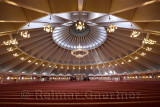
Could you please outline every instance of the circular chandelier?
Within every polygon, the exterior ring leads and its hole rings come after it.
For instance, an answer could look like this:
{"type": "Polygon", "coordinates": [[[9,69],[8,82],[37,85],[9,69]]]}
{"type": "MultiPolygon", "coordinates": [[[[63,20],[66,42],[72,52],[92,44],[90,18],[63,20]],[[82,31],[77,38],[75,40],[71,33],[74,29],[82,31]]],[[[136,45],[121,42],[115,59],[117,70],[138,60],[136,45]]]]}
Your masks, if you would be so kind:
{"type": "Polygon", "coordinates": [[[81,30],[85,29],[85,26],[83,21],[82,20],[79,20],[75,23],[76,29],[77,30],[83,31],[81,30]]]}
{"type": "Polygon", "coordinates": [[[79,44],[78,48],[76,50],[72,50],[71,53],[72,55],[78,58],[82,58],[87,55],[88,55],[89,51],[87,50],[82,49],[81,45],[79,44]]]}

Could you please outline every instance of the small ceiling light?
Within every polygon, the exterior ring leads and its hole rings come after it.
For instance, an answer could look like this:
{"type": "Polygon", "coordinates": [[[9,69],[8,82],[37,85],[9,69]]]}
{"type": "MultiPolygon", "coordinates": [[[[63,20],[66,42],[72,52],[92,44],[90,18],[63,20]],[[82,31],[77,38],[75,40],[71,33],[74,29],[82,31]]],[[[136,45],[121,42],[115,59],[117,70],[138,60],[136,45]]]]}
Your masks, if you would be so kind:
{"type": "Polygon", "coordinates": [[[28,60],[28,63],[31,63],[31,60],[28,60]]]}
{"type": "Polygon", "coordinates": [[[111,65],[108,65],[108,67],[111,67],[111,65]]]}
{"type": "Polygon", "coordinates": [[[139,59],[140,58],[136,56],[135,59],[139,59]]]}
{"type": "Polygon", "coordinates": [[[51,65],[48,66],[51,67],[51,65]]]}
{"type": "Polygon", "coordinates": [[[83,31],[81,30],[85,29],[85,26],[83,21],[82,20],[78,20],[75,24],[76,30],[78,30],[83,31]]]}
{"type": "Polygon", "coordinates": [[[92,66],[89,68],[92,69],[92,66]]]}
{"type": "Polygon", "coordinates": [[[128,61],[129,62],[131,62],[130,58],[128,61]]]}
{"type": "Polygon", "coordinates": [[[115,31],[117,28],[118,27],[114,24],[113,26],[111,23],[107,29],[108,32],[110,33],[115,32],[115,31]]]}
{"type": "Polygon", "coordinates": [[[85,68],[86,70],[86,65],[85,68]]]}
{"type": "MultiPolygon", "coordinates": [[[[30,38],[30,32],[29,34],[28,30],[24,31],[21,31],[20,35],[25,38],[30,38]]],[[[28,24],[28,28],[29,30],[30,23],[28,24]]]]}
{"type": "Polygon", "coordinates": [[[63,69],[63,66],[60,67],[63,69]]]}
{"type": "Polygon", "coordinates": [[[72,68],[75,69],[75,67],[72,68]]]}
{"type": "Polygon", "coordinates": [[[22,60],[24,60],[24,57],[19,58],[22,60]]]}
{"type": "Polygon", "coordinates": [[[38,65],[38,62],[36,62],[35,65],[38,65]]]}
{"type": "Polygon", "coordinates": [[[56,64],[55,67],[56,68],[57,68],[56,64]]]}
{"type": "Polygon", "coordinates": [[[144,38],[143,42],[141,43],[145,44],[149,44],[152,45],[156,43],[156,41],[149,39],[144,38]]]}
{"type": "Polygon", "coordinates": [[[16,57],[19,55],[16,53],[14,53],[13,56],[16,57]]]}
{"type": "Polygon", "coordinates": [[[130,36],[131,38],[135,38],[139,36],[140,34],[140,32],[138,31],[133,30],[130,36]]]}
{"type": "Polygon", "coordinates": [[[10,52],[14,50],[12,49],[14,48],[10,47],[6,49],[10,52]]]}
{"type": "Polygon", "coordinates": [[[69,66],[67,66],[67,69],[69,69],[69,66]]]}
{"type": "Polygon", "coordinates": [[[117,66],[117,64],[114,65],[117,66]]]}
{"type": "Polygon", "coordinates": [[[81,69],[81,67],[78,68],[81,69]]]}
{"type": "Polygon", "coordinates": [[[42,64],[42,66],[45,66],[45,64],[42,64]]]}
{"type": "Polygon", "coordinates": [[[146,54],[147,53],[143,52],[142,51],[141,56],[145,56],[146,54]]]}
{"type": "Polygon", "coordinates": [[[121,64],[124,64],[124,62],[121,62],[121,64]]]}
{"type": "Polygon", "coordinates": [[[151,51],[153,49],[149,47],[148,48],[147,46],[146,51],[151,51]]]}

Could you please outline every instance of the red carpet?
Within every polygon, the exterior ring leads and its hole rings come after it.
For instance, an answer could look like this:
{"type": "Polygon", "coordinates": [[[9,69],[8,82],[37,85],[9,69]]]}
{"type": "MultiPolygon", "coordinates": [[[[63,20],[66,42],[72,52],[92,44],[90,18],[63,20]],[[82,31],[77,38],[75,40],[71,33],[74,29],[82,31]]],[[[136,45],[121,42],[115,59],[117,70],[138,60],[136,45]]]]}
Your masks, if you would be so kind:
{"type": "Polygon", "coordinates": [[[156,107],[160,106],[160,82],[119,82],[97,81],[84,81],[80,82],[60,81],[55,81],[53,82],[40,82],[18,83],[8,83],[0,84],[0,107],[5,106],[13,106],[17,107],[18,106],[27,106],[31,107],[36,106],[74,106],[78,107],[85,106],[90,106],[94,107],[99,106],[118,106],[129,107],[127,106],[133,107],[137,106],[146,107],[150,106],[151,107],[156,107]]]}

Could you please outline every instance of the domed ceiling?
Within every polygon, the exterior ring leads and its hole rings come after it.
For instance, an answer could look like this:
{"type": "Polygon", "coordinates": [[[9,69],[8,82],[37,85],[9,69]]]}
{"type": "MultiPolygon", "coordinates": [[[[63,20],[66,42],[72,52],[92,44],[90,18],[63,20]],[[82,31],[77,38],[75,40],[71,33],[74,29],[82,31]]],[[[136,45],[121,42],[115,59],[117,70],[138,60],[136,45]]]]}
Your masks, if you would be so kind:
{"type": "Polygon", "coordinates": [[[160,2],[155,0],[100,0],[98,2],[95,0],[68,0],[70,1],[46,0],[9,0],[0,2],[0,14],[1,12],[0,21],[0,58],[1,56],[0,65],[0,69],[2,73],[24,74],[43,75],[71,75],[76,74],[99,75],[103,75],[127,73],[154,71],[159,70],[160,58],[159,49],[160,33],[160,17],[159,13],[160,7],[160,2]],[[82,58],[78,58],[72,55],[71,51],[77,49],[80,44],[83,50],[88,50],[89,54],[82,58]],[[77,31],[75,28],[75,24],[80,18],[85,24],[85,29],[81,31],[77,31]],[[54,31],[49,33],[43,30],[44,25],[47,26],[49,22],[54,31]],[[116,25],[117,29],[113,32],[109,33],[107,30],[110,24],[116,25]],[[5,45],[4,41],[17,39],[18,44],[5,45]],[[20,33],[27,30],[30,34],[30,38],[23,38],[20,33]],[[132,38],[130,34],[134,31],[140,32],[139,37],[132,38]],[[144,43],[144,39],[156,41],[155,44],[144,43]],[[11,51],[8,50],[12,47],[11,51]],[[79,11],[81,14],[79,17],[79,11]]]}

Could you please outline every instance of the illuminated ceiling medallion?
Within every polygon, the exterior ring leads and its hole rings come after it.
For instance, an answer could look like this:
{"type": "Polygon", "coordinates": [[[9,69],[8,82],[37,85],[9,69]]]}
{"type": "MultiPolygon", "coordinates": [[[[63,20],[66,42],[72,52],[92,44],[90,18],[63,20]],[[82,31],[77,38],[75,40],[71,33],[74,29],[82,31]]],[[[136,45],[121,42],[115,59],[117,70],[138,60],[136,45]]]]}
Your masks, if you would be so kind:
{"type": "Polygon", "coordinates": [[[48,26],[44,25],[44,31],[48,32],[48,33],[53,31],[53,28],[49,25],[51,24],[46,25],[48,26]]]}
{"type": "Polygon", "coordinates": [[[78,30],[83,31],[81,30],[85,29],[85,26],[83,21],[82,20],[78,20],[75,24],[76,30],[78,30]]]}
{"type": "Polygon", "coordinates": [[[87,54],[88,56],[89,51],[87,50],[82,49],[81,45],[79,44],[78,48],[76,50],[72,50],[71,53],[72,55],[78,58],[82,58],[86,56],[87,54]]]}
{"type": "Polygon", "coordinates": [[[116,32],[114,31],[118,28],[117,27],[114,23],[114,25],[112,24],[111,23],[107,29],[107,30],[109,33],[116,32]]]}
{"type": "Polygon", "coordinates": [[[140,32],[138,31],[133,30],[130,36],[131,38],[135,38],[139,36],[140,34],[140,32]]]}
{"type": "Polygon", "coordinates": [[[144,38],[143,42],[141,43],[145,44],[149,44],[152,45],[156,43],[156,41],[149,39],[144,38]]]}
{"type": "Polygon", "coordinates": [[[30,38],[30,33],[26,30],[27,31],[23,31],[19,34],[23,37],[26,38],[30,38]]]}

